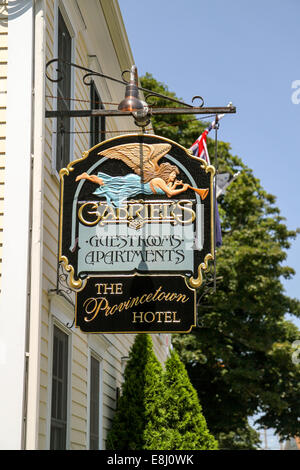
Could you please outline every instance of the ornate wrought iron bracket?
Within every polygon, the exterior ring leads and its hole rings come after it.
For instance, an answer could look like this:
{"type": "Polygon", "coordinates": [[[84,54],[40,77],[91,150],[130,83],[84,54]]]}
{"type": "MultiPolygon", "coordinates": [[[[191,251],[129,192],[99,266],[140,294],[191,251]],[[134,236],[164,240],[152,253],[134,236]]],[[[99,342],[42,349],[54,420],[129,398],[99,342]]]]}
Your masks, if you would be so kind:
{"type": "Polygon", "coordinates": [[[216,284],[220,281],[222,281],[222,277],[216,277],[215,268],[213,273],[209,272],[206,273],[205,278],[200,289],[197,294],[197,328],[203,328],[204,326],[203,321],[199,314],[200,306],[204,310],[210,310],[214,308],[213,306],[202,302],[206,296],[215,292],[216,292],[216,284]]]}
{"type": "MultiPolygon", "coordinates": [[[[55,293],[60,296],[64,298],[72,307],[75,307],[75,305],[72,298],[73,290],[69,287],[68,282],[68,275],[64,270],[62,264],[58,263],[57,272],[57,280],[56,287],[55,289],[51,289],[50,288],[49,293],[55,293]]],[[[66,324],[67,328],[72,329],[75,323],[75,315],[74,313],[74,318],[71,324],[69,322],[66,324]]]]}
{"type": "MultiPolygon", "coordinates": [[[[204,99],[200,96],[194,96],[192,99],[192,104],[196,99],[200,99],[200,106],[196,107],[192,105],[168,96],[137,86],[137,89],[144,93],[146,115],[150,118],[153,115],[180,114],[217,114],[236,113],[236,108],[231,104],[225,107],[204,107],[204,99]],[[181,106],[171,108],[163,108],[157,107],[153,108],[147,100],[154,97],[163,99],[181,106]]],[[[124,75],[131,72],[127,70],[122,72],[122,80],[115,78],[79,65],[71,62],[67,62],[58,58],[53,58],[46,65],[46,77],[52,82],[61,82],[64,78],[64,74],[63,70],[67,67],[73,67],[85,72],[82,78],[83,84],[89,87],[92,83],[91,77],[99,77],[116,82],[126,87],[131,83],[125,79],[124,75]],[[49,67],[57,62],[57,66],[56,70],[57,74],[56,78],[49,76],[49,67]]],[[[49,118],[62,117],[74,118],[79,117],[105,116],[109,117],[116,116],[134,116],[137,125],[145,127],[145,116],[141,116],[131,111],[115,109],[116,110],[100,109],[91,109],[89,110],[46,110],[45,116],[49,118]]]]}

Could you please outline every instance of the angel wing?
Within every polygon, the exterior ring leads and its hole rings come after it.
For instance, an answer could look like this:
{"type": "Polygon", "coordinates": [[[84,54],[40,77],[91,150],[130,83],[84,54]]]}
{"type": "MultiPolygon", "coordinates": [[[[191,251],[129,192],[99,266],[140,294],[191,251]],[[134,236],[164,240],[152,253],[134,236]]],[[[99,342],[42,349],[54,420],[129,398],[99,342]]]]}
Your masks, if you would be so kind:
{"type": "Polygon", "coordinates": [[[113,147],[102,151],[97,154],[113,159],[121,160],[137,174],[140,175],[143,182],[147,182],[156,176],[158,169],[159,169],[158,162],[171,148],[171,144],[149,144],[129,143],[113,147]]]}

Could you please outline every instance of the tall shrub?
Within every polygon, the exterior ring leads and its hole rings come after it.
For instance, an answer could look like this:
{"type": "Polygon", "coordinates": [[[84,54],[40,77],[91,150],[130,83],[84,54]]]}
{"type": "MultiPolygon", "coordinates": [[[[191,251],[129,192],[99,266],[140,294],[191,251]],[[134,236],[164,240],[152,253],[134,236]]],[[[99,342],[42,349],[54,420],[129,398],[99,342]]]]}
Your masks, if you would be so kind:
{"type": "Polygon", "coordinates": [[[124,383],[122,389],[122,394],[119,400],[117,410],[114,417],[112,427],[107,437],[107,444],[106,448],[110,450],[138,450],[151,448],[155,449],[155,443],[157,436],[161,434],[161,429],[165,422],[165,409],[164,405],[165,393],[165,388],[163,380],[163,370],[153,351],[151,335],[145,334],[138,334],[136,337],[129,354],[129,360],[126,366],[124,376],[124,383]]]}
{"type": "Polygon", "coordinates": [[[160,437],[165,443],[165,449],[170,450],[214,450],[218,447],[217,442],[210,433],[207,427],[206,421],[202,413],[202,409],[198,399],[197,393],[191,383],[184,365],[181,361],[176,351],[172,351],[166,363],[165,382],[166,388],[167,426],[165,434],[160,437]]]}

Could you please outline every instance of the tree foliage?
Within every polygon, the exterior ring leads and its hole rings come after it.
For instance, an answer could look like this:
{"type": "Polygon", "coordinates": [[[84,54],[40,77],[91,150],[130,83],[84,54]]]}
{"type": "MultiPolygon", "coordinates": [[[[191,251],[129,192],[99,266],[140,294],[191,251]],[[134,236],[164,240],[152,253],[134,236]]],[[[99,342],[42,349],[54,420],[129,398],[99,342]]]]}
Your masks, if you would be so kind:
{"type": "Polygon", "coordinates": [[[167,422],[167,434],[169,437],[168,442],[163,433],[163,436],[168,445],[165,450],[213,450],[217,449],[217,442],[209,432],[207,426],[196,391],[192,385],[184,365],[181,361],[177,353],[174,349],[166,362],[165,382],[166,386],[167,422]]]}
{"type": "Polygon", "coordinates": [[[112,427],[108,434],[106,448],[110,450],[138,450],[152,448],[156,433],[160,433],[161,428],[165,423],[165,408],[164,403],[165,387],[163,379],[163,370],[152,349],[152,340],[150,335],[144,334],[137,334],[129,355],[129,359],[124,372],[124,383],[122,389],[122,394],[119,400],[116,412],[114,416],[112,427]]]}
{"type": "MultiPolygon", "coordinates": [[[[200,132],[204,130],[205,124],[199,122],[191,115],[178,115],[175,114],[171,115],[155,115],[151,118],[151,122],[154,129],[155,133],[162,136],[179,143],[184,147],[189,148],[197,137],[198,137],[200,132]]],[[[166,85],[155,80],[151,74],[146,74],[141,80],[142,86],[148,90],[155,91],[162,94],[177,99],[175,93],[169,91],[166,85]]],[[[160,107],[179,107],[181,106],[161,98],[157,98],[151,97],[152,102],[153,106],[160,107]]]]}
{"type": "MultiPolygon", "coordinates": [[[[282,279],[290,279],[294,273],[293,269],[285,265],[287,250],[297,233],[287,228],[285,221],[276,205],[276,198],[264,190],[260,182],[238,156],[232,156],[230,145],[219,141],[218,150],[219,172],[240,173],[239,177],[232,183],[218,202],[222,228],[223,244],[217,251],[217,290],[214,294],[210,288],[208,274],[197,295],[201,300],[198,313],[199,325],[192,333],[184,335],[174,335],[173,342],[187,368],[190,378],[198,393],[209,428],[214,435],[228,434],[240,429],[246,430],[247,417],[260,412],[260,425],[274,428],[281,437],[300,435],[299,419],[300,413],[300,376],[299,365],[292,363],[293,342],[299,338],[299,331],[294,324],[285,320],[285,314],[300,316],[299,300],[289,298],[284,291],[282,279]]],[[[156,117],[152,122],[155,133],[173,140],[189,148],[204,128],[204,124],[189,116],[156,117]]],[[[166,86],[157,82],[150,74],[142,78],[142,86],[166,94],[170,93],[166,86]]],[[[212,158],[214,153],[214,142],[208,138],[208,148],[212,158]]]]}
{"type": "Polygon", "coordinates": [[[246,421],[244,426],[228,433],[221,433],[217,436],[220,450],[257,450],[261,448],[261,441],[258,432],[252,428],[246,421]]]}

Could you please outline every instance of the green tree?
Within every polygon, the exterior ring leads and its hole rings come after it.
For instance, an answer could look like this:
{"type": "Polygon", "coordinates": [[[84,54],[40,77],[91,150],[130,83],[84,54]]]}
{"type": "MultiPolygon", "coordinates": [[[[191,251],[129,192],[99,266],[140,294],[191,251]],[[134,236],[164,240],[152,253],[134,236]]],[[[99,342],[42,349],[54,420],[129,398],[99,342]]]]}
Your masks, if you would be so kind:
{"type": "MultiPolygon", "coordinates": [[[[191,115],[177,115],[155,115],[151,118],[151,122],[156,134],[157,134],[179,143],[188,149],[199,135],[205,128],[205,124],[198,121],[191,115]]],[[[155,80],[151,74],[148,73],[141,77],[141,83],[143,87],[149,90],[157,92],[175,99],[177,98],[175,93],[169,91],[167,86],[162,83],[155,80]]],[[[151,97],[149,100],[153,106],[160,107],[181,107],[181,106],[161,98],[151,97]]]]}
{"type": "Polygon", "coordinates": [[[153,351],[151,335],[146,334],[137,334],[132,346],[124,374],[124,383],[122,389],[122,394],[119,400],[116,412],[114,416],[112,427],[108,434],[106,448],[110,450],[137,450],[153,448],[156,435],[160,434],[160,430],[165,422],[165,407],[164,405],[165,387],[163,379],[163,370],[153,351]]]}
{"type": "MultiPolygon", "coordinates": [[[[201,299],[198,313],[199,327],[189,334],[174,335],[173,342],[185,364],[192,382],[197,391],[209,429],[215,435],[232,433],[239,429],[245,429],[247,417],[260,412],[260,425],[274,428],[284,438],[300,434],[299,423],[300,410],[299,391],[300,376],[299,365],[292,363],[292,342],[299,338],[299,331],[292,323],[285,320],[285,314],[300,315],[299,300],[289,298],[285,293],[282,280],[291,278],[295,272],[285,264],[286,252],[297,232],[288,229],[276,205],[276,198],[265,191],[251,169],[246,166],[238,156],[232,156],[229,143],[219,142],[218,149],[219,172],[242,172],[218,201],[222,226],[223,244],[217,251],[217,292],[211,292],[209,271],[197,295],[201,299]]],[[[200,134],[204,125],[190,116],[162,116],[156,116],[152,121],[155,133],[173,140],[188,148],[200,134]]],[[[141,80],[144,87],[168,94],[168,88],[147,73],[141,80]]],[[[208,148],[213,161],[214,142],[208,138],[208,148]]],[[[159,106],[171,104],[158,101],[159,106]]]]}
{"type": "Polygon", "coordinates": [[[217,442],[209,432],[196,391],[192,385],[184,365],[180,359],[176,351],[174,349],[166,362],[165,383],[167,388],[166,392],[167,416],[167,426],[165,431],[161,435],[164,445],[164,450],[213,450],[217,449],[217,442]]]}
{"type": "Polygon", "coordinates": [[[246,421],[243,427],[229,433],[220,433],[217,437],[219,444],[220,450],[256,450],[260,449],[261,441],[258,432],[252,428],[246,421]]]}

